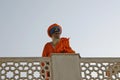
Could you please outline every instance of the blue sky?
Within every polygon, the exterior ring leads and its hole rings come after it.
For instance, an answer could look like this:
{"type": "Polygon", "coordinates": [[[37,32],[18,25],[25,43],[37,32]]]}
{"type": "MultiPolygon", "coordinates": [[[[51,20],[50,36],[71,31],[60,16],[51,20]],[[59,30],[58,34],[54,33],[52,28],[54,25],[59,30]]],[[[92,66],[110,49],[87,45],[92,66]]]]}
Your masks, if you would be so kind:
{"type": "Polygon", "coordinates": [[[120,4],[120,0],[0,0],[0,56],[3,57],[18,57],[41,56],[44,44],[49,41],[51,41],[47,34],[47,30],[48,26],[54,23],[56,23],[60,24],[63,28],[63,32],[61,36],[68,37],[70,38],[70,44],[73,49],[83,57],[119,57],[120,55],[120,4]]]}

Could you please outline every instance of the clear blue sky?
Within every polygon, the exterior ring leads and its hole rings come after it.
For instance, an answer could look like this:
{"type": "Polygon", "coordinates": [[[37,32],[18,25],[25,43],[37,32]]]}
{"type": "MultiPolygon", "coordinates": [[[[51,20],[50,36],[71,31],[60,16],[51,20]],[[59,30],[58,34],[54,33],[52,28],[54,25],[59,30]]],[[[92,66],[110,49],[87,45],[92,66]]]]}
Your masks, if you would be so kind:
{"type": "Polygon", "coordinates": [[[70,44],[73,49],[83,57],[119,57],[120,55],[120,0],[0,0],[0,57],[11,57],[16,56],[18,57],[41,56],[44,44],[49,41],[51,41],[47,34],[47,29],[50,24],[56,23],[60,24],[63,28],[63,32],[61,36],[68,37],[70,37],[70,44]]]}

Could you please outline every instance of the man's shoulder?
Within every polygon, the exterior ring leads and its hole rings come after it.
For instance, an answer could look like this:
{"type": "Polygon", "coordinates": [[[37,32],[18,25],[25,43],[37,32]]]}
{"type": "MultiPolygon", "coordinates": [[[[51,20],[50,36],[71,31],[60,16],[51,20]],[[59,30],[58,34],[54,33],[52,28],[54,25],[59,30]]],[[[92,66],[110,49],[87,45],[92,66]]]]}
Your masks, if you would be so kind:
{"type": "Polygon", "coordinates": [[[47,46],[51,45],[51,42],[48,42],[44,45],[47,46]]]}
{"type": "Polygon", "coordinates": [[[64,40],[68,40],[70,39],[66,37],[62,37],[60,39],[64,40]]]}
{"type": "Polygon", "coordinates": [[[61,39],[59,40],[64,41],[69,41],[69,38],[65,37],[61,37],[61,39]]]}

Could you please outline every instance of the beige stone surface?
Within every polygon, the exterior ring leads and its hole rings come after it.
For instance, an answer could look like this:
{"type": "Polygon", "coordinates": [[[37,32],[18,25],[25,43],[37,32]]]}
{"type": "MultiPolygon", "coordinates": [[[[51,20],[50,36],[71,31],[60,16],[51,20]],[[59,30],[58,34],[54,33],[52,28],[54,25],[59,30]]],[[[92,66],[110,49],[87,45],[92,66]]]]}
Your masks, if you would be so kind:
{"type": "Polygon", "coordinates": [[[52,59],[51,57],[52,61],[51,65],[53,70],[52,69],[53,73],[52,71],[53,77],[52,75],[53,78],[51,79],[56,80],[80,80],[80,68],[79,59],[80,59],[79,55],[75,54],[76,55],[72,54],[66,54],[68,55],[59,54],[61,55],[56,54],[58,55],[52,55],[52,59]]]}

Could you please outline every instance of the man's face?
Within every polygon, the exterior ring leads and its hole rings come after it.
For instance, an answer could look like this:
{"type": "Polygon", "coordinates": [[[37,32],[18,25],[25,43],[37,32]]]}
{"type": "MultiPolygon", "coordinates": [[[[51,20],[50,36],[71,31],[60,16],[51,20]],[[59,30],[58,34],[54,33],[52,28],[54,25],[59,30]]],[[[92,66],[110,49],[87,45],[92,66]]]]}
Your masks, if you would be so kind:
{"type": "Polygon", "coordinates": [[[60,32],[56,32],[52,34],[52,38],[55,39],[60,39],[60,32]]]}

